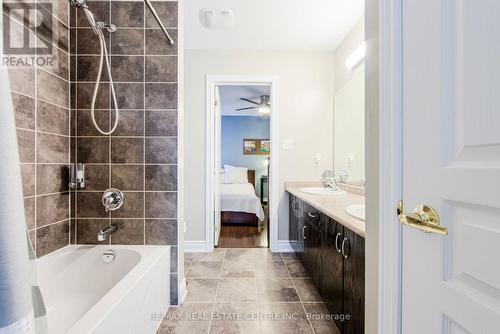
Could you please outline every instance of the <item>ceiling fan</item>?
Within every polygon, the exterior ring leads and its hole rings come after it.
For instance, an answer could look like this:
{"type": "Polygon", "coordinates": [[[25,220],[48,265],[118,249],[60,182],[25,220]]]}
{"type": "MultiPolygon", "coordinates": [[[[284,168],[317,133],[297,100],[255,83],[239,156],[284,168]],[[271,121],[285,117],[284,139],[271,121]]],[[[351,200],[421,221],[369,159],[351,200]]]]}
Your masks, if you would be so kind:
{"type": "Polygon", "coordinates": [[[270,113],[270,96],[268,95],[261,95],[260,98],[260,102],[256,102],[249,99],[243,98],[239,99],[250,103],[254,105],[254,106],[247,107],[241,108],[236,109],[236,111],[240,111],[252,109],[258,109],[258,111],[264,114],[270,113]]]}

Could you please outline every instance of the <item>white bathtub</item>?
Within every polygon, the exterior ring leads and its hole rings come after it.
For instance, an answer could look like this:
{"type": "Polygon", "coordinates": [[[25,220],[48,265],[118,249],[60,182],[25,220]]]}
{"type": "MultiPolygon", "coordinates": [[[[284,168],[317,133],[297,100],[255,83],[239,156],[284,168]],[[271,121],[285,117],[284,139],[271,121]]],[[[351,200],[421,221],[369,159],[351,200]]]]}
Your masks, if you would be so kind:
{"type": "Polygon", "coordinates": [[[154,333],[160,324],[157,319],[152,320],[152,314],[165,313],[169,306],[170,296],[169,276],[170,266],[170,246],[92,246],[70,245],[38,260],[39,280],[47,311],[50,334],[68,333],[73,334],[91,333],[95,334],[126,333],[154,333]],[[113,250],[117,255],[112,263],[104,263],[101,254],[107,250],[113,250]]]}

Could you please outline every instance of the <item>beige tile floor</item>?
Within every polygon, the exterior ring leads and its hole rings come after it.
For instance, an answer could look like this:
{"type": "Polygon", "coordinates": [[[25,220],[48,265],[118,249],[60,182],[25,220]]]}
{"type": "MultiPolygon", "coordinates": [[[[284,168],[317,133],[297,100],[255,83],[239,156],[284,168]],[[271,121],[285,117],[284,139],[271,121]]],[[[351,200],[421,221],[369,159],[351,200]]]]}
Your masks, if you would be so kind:
{"type": "Polygon", "coordinates": [[[294,254],[281,253],[272,253],[267,249],[260,248],[244,249],[222,249],[218,248],[213,253],[185,254],[185,269],[188,292],[184,304],[180,307],[171,307],[161,324],[157,334],[191,334],[222,333],[226,334],[255,333],[291,334],[296,333],[309,333],[316,334],[339,333],[333,321],[321,319],[321,314],[329,314],[306,272],[294,254]]]}

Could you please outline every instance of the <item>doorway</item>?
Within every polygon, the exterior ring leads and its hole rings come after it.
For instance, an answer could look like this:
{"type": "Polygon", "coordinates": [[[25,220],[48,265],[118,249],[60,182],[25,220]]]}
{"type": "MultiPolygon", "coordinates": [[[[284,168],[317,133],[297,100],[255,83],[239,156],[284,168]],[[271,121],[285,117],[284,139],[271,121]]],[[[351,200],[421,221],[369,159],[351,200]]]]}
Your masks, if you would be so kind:
{"type": "Polygon", "coordinates": [[[207,113],[206,117],[207,127],[207,178],[206,229],[209,241],[208,252],[215,247],[240,248],[273,248],[277,241],[277,203],[273,196],[277,191],[277,158],[272,153],[272,148],[277,132],[277,106],[275,94],[277,81],[275,77],[269,76],[207,76],[207,113]]]}

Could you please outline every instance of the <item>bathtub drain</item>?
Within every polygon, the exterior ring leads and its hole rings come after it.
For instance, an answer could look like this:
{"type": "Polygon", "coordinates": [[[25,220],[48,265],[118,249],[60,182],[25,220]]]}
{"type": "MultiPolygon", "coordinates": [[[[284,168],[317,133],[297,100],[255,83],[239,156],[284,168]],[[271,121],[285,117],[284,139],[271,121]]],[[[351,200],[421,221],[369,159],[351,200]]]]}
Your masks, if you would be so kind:
{"type": "Polygon", "coordinates": [[[115,251],[111,250],[107,250],[103,253],[102,254],[102,259],[105,263],[109,263],[113,262],[116,256],[116,255],[115,251]]]}

